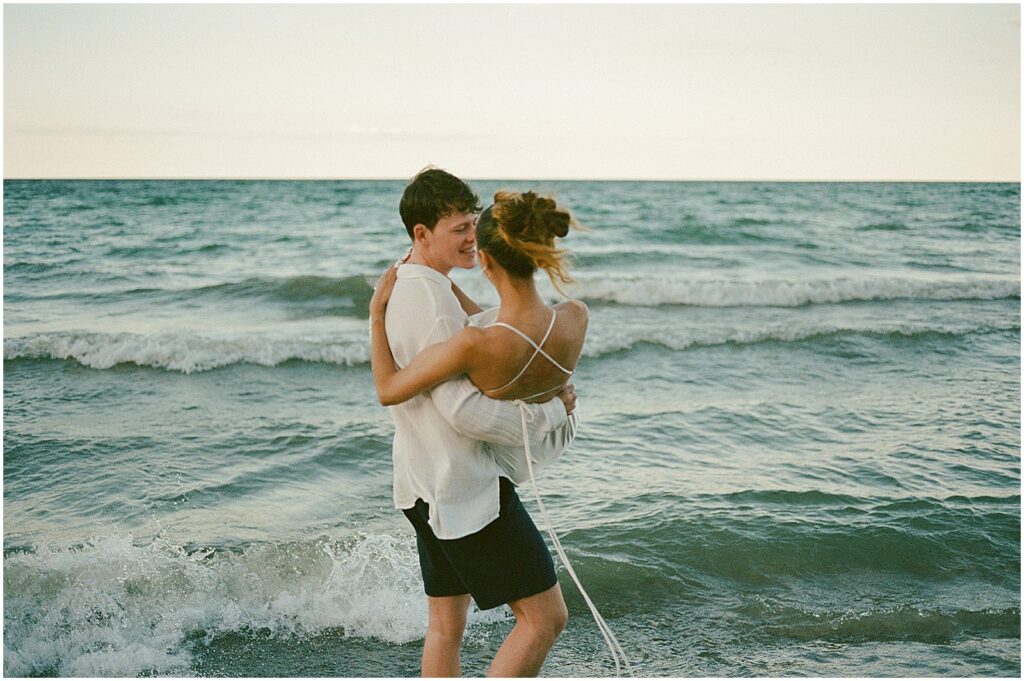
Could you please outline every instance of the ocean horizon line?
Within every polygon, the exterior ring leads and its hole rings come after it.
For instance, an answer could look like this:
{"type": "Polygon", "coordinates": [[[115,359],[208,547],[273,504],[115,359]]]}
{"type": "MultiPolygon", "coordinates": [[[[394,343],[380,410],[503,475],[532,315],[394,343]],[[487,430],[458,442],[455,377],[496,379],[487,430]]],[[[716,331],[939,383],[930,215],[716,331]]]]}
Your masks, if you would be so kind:
{"type": "MultiPolygon", "coordinates": [[[[466,175],[465,180],[477,182],[509,181],[520,182],[597,182],[620,183],[630,182],[645,183],[768,183],[791,184],[1021,184],[1021,179],[822,179],[719,178],[633,178],[629,177],[611,178],[564,177],[477,177],[466,175]]],[[[291,176],[76,176],[36,176],[12,177],[4,176],[3,181],[298,181],[334,181],[377,182],[408,181],[413,176],[393,177],[291,176]]]]}

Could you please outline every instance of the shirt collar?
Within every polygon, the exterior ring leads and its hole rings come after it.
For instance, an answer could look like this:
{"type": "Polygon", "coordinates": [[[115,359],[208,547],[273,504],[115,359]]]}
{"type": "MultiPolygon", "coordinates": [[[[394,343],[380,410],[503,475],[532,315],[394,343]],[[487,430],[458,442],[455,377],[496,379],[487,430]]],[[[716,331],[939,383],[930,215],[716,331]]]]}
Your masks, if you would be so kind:
{"type": "Polygon", "coordinates": [[[404,263],[398,269],[396,277],[402,279],[424,278],[432,280],[437,283],[449,286],[451,285],[451,281],[448,277],[433,269],[427,266],[413,263],[404,263]]]}

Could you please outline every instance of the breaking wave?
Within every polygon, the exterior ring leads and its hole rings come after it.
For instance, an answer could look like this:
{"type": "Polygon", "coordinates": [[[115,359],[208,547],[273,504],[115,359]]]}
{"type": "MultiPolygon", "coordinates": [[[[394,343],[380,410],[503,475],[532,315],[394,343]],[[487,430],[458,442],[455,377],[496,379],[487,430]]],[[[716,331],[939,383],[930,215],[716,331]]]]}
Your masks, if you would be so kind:
{"type": "Polygon", "coordinates": [[[610,277],[585,279],[571,292],[589,302],[610,303],[635,306],[682,305],[709,307],[760,306],[796,307],[813,304],[829,304],[851,302],[909,299],[924,300],[987,300],[1020,298],[1020,282],[1002,279],[922,280],[907,278],[880,278],[863,279],[844,277],[832,279],[774,280],[685,280],[645,276],[641,277],[610,277]]]}
{"type": "MultiPolygon", "coordinates": [[[[251,545],[242,549],[193,550],[159,539],[136,545],[130,535],[94,538],[77,547],[39,547],[32,551],[9,553],[4,560],[4,674],[10,676],[48,675],[87,676],[189,675],[192,640],[207,641],[227,632],[262,632],[275,637],[304,636],[331,633],[401,644],[421,638],[426,627],[426,607],[413,537],[361,534],[342,540],[322,539],[296,543],[251,545]]],[[[507,609],[472,613],[469,624],[506,619],[507,609]]]]}

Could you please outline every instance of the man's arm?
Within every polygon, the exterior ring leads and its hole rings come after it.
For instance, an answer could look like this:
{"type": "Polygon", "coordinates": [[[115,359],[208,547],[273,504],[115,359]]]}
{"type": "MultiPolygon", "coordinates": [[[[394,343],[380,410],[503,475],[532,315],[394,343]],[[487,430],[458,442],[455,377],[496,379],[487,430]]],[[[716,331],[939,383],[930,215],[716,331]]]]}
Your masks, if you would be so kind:
{"type": "MultiPolygon", "coordinates": [[[[540,471],[563,454],[566,449],[573,443],[579,427],[578,409],[571,413],[567,422],[564,426],[550,432],[539,441],[531,437],[531,456],[532,468],[535,473],[540,471]]],[[[524,446],[508,446],[486,443],[485,450],[494,456],[495,460],[509,478],[517,484],[521,484],[530,478],[530,467],[526,461],[526,454],[524,446]]]]}
{"type": "Polygon", "coordinates": [[[470,316],[481,312],[484,310],[460,289],[453,280],[451,286],[454,294],[458,300],[461,307],[466,314],[470,316]]]}
{"type": "MultiPolygon", "coordinates": [[[[523,446],[520,408],[511,401],[494,400],[486,397],[466,378],[456,378],[443,383],[432,390],[430,396],[440,413],[456,431],[474,440],[509,446],[523,446]]],[[[563,402],[557,397],[543,403],[526,405],[533,415],[530,421],[531,441],[540,440],[566,423],[568,418],[563,402]]]]}

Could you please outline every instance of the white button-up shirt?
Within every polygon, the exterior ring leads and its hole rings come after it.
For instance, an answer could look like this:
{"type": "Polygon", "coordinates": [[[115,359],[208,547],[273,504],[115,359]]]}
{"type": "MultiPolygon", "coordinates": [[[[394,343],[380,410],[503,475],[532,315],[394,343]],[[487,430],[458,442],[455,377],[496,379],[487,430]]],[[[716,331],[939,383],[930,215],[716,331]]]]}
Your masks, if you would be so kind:
{"type": "MultiPolygon", "coordinates": [[[[389,407],[396,428],[393,446],[395,508],[411,508],[419,497],[430,505],[429,524],[439,539],[458,539],[481,529],[499,516],[499,475],[507,475],[483,442],[501,444],[504,451],[523,444],[520,409],[511,402],[487,399],[464,375],[450,380],[399,405],[389,407]]],[[[398,269],[396,284],[387,306],[385,323],[389,343],[397,365],[404,368],[426,346],[449,339],[467,324],[467,318],[451,288],[450,279],[425,265],[405,264],[398,269]]],[[[542,404],[528,405],[533,412],[529,433],[534,449],[546,447],[564,449],[575,433],[575,419],[570,430],[565,409],[559,398],[542,404]]]]}

